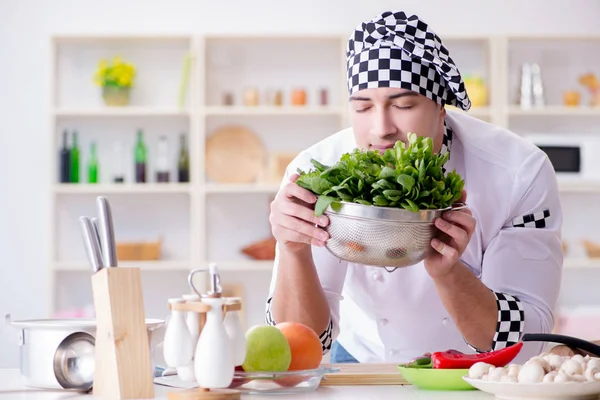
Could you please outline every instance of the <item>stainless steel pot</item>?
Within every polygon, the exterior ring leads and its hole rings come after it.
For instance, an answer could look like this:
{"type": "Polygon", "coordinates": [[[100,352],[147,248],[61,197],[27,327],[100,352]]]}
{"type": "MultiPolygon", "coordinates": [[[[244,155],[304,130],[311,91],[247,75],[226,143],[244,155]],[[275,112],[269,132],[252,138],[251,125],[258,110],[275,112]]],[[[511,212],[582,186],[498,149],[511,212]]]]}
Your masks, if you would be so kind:
{"type": "MultiPolygon", "coordinates": [[[[5,315],[6,323],[18,329],[20,350],[20,371],[24,384],[29,387],[47,389],[68,389],[82,391],[89,391],[92,387],[95,367],[94,352],[96,328],[96,321],[92,319],[47,319],[12,321],[10,315],[5,315]]],[[[162,341],[164,321],[156,319],[146,319],[146,323],[151,355],[154,359],[154,348],[162,341]]],[[[152,370],[148,373],[154,373],[154,361],[152,370]]]]}

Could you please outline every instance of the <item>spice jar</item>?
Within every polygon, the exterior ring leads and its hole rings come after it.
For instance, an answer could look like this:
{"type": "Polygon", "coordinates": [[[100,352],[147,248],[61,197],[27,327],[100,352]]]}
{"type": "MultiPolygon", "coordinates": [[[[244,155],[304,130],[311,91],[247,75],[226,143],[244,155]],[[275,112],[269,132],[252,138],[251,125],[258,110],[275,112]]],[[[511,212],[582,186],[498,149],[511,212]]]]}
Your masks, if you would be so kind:
{"type": "Polygon", "coordinates": [[[244,104],[247,106],[257,106],[259,103],[259,94],[257,89],[255,88],[249,88],[244,91],[244,104]]]}
{"type": "Polygon", "coordinates": [[[224,106],[230,106],[234,104],[233,94],[231,92],[227,92],[223,94],[222,102],[224,106]]]}
{"type": "Polygon", "coordinates": [[[267,91],[267,104],[273,106],[281,106],[283,103],[283,95],[281,90],[276,90],[272,89],[267,91]]]}
{"type": "Polygon", "coordinates": [[[328,93],[327,89],[324,88],[320,90],[320,97],[319,95],[320,101],[320,105],[324,106],[328,105],[328,93]]]}
{"type": "Polygon", "coordinates": [[[306,103],[306,91],[303,89],[301,89],[297,88],[299,89],[294,89],[291,94],[291,104],[296,106],[305,105],[306,103]]]}
{"type": "Polygon", "coordinates": [[[572,90],[568,90],[570,91],[565,91],[563,94],[563,100],[565,105],[568,106],[578,106],[580,102],[580,94],[578,91],[572,90]]]}

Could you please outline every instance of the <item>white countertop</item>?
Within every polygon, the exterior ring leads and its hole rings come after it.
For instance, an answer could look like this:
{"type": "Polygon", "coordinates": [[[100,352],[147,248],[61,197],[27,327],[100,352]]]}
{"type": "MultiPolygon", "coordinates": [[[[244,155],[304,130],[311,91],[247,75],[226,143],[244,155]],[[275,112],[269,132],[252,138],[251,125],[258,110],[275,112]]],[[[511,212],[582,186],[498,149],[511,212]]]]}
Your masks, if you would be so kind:
{"type": "MultiPolygon", "coordinates": [[[[479,391],[466,391],[448,392],[424,391],[412,386],[388,386],[341,386],[321,387],[313,392],[277,396],[243,395],[242,399],[255,400],[272,400],[280,398],[302,400],[335,399],[343,400],[364,399],[424,400],[488,400],[494,397],[479,391]]],[[[0,400],[20,400],[25,399],[29,400],[88,399],[93,399],[94,395],[80,395],[65,391],[40,390],[27,388],[22,384],[18,369],[0,369],[0,400]]],[[[155,384],[155,399],[166,399],[169,392],[180,390],[155,384]]]]}

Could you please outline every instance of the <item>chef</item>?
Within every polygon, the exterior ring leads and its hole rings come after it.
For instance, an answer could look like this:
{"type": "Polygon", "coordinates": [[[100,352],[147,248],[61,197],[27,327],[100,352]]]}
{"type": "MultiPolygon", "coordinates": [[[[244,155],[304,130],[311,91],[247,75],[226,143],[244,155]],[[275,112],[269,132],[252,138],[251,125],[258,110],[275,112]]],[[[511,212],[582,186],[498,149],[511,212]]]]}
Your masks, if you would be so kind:
{"type": "MultiPolygon", "coordinates": [[[[277,248],[269,295],[266,304],[266,320],[268,324],[295,320],[309,326],[320,336],[324,354],[330,353],[331,362],[405,362],[424,353],[452,349],[470,353],[497,350],[518,342],[525,332],[545,333],[552,331],[563,263],[561,240],[562,212],[554,169],[545,153],[516,134],[471,117],[467,112],[471,105],[460,72],[440,38],[416,15],[408,16],[403,12],[385,12],[357,26],[347,43],[347,80],[351,127],[336,133],[302,151],[288,167],[280,189],[272,204],[269,218],[277,248]],[[431,240],[435,252],[421,263],[405,268],[373,267],[341,261],[325,249],[327,216],[314,217],[315,196],[295,183],[298,169],[311,170],[311,157],[328,166],[337,162],[342,154],[357,148],[383,151],[399,140],[406,141],[409,132],[432,138],[436,152],[450,153],[445,171],[456,170],[466,182],[463,197],[469,208],[446,213],[434,223],[449,239],[445,241],[431,240]],[[447,106],[459,108],[452,112],[447,106]]],[[[517,359],[522,361],[542,351],[543,343],[527,342],[517,359]]]]}

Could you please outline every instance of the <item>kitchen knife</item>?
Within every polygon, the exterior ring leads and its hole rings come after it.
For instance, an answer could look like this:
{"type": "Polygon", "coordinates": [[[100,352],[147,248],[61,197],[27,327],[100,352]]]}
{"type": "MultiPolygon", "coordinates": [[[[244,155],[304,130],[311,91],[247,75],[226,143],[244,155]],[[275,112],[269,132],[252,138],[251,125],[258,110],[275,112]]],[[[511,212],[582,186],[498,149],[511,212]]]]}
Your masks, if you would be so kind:
{"type": "Polygon", "coordinates": [[[104,267],[102,256],[97,236],[94,231],[93,225],[91,221],[88,217],[83,216],[79,218],[79,219],[84,245],[88,259],[92,268],[95,273],[104,267]]]}
{"type": "Polygon", "coordinates": [[[600,357],[600,346],[585,340],[569,336],[557,334],[528,333],[523,335],[521,341],[525,342],[532,341],[559,343],[575,349],[579,349],[587,352],[596,357],[600,357]]]}
{"type": "Polygon", "coordinates": [[[99,217],[101,244],[102,253],[105,267],[117,267],[118,263],[117,260],[116,247],[114,235],[114,229],[110,205],[105,196],[99,196],[97,199],[97,208],[99,217]]]}
{"type": "Polygon", "coordinates": [[[100,231],[98,219],[97,217],[93,217],[91,220],[93,224],[95,235],[96,233],[98,243],[100,247],[100,250],[102,250],[100,235],[100,231]]]}

